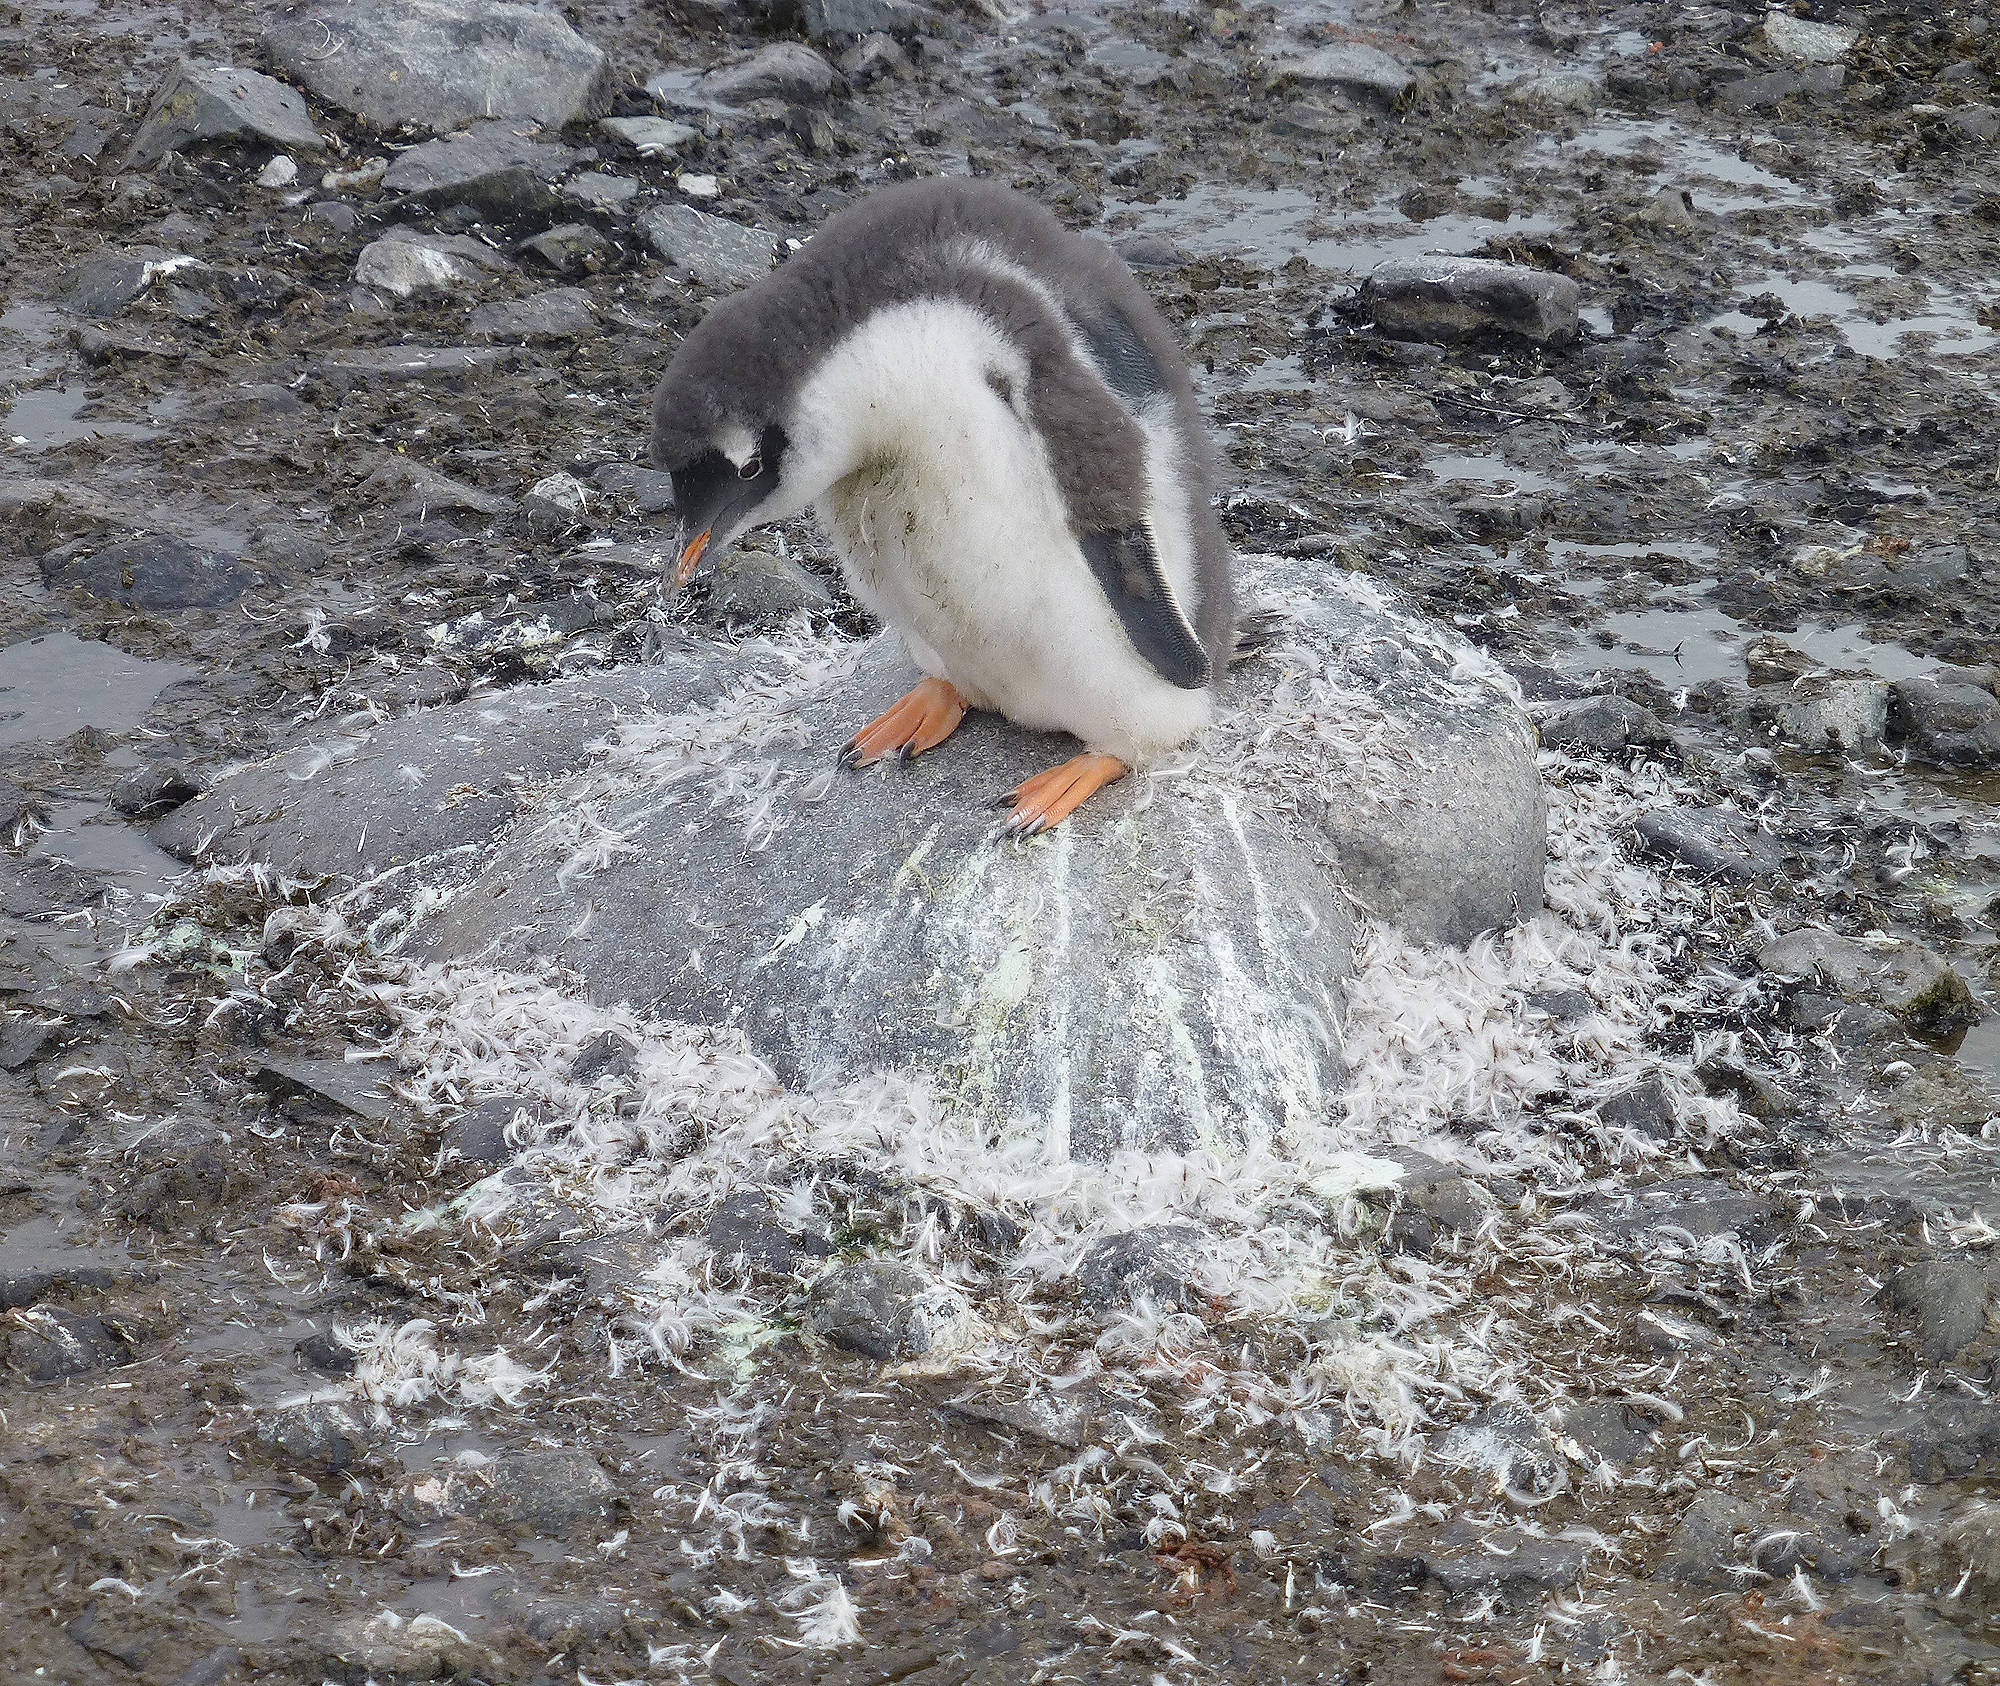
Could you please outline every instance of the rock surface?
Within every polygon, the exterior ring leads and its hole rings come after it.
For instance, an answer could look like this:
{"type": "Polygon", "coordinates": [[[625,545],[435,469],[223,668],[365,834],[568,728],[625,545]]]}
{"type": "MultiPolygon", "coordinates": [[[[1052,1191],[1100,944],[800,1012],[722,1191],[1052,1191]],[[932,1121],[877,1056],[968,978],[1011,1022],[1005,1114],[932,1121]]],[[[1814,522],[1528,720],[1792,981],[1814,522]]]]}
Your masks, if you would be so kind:
{"type": "Polygon", "coordinates": [[[639,217],[637,227],[644,240],[678,277],[699,281],[718,291],[734,290],[748,285],[771,271],[775,241],[771,234],[679,204],[653,206],[639,217]]]}
{"type": "Polygon", "coordinates": [[[764,48],[742,63],[712,71],[701,80],[700,93],[724,105],[741,106],[758,99],[777,99],[796,104],[810,104],[826,99],[840,81],[835,70],[821,55],[799,42],[782,42],[764,48]]]}
{"type": "Polygon", "coordinates": [[[384,177],[383,188],[388,193],[406,195],[437,205],[465,204],[488,215],[504,219],[517,219],[547,213],[556,203],[550,183],[575,161],[574,151],[539,139],[537,126],[517,120],[482,122],[461,133],[415,146],[395,157],[384,177]]]}
{"type": "Polygon", "coordinates": [[[553,129],[600,112],[609,104],[609,68],[605,53],[577,33],[555,9],[486,0],[312,0],[283,9],[262,34],[264,49],[278,69],[322,99],[386,131],[408,126],[439,134],[479,120],[526,117],[553,129]]]}
{"type": "Polygon", "coordinates": [[[2000,767],[2000,699],[1976,685],[1935,678],[1898,680],[1890,689],[1887,724],[1890,735],[1904,744],[1912,758],[1935,766],[1973,768],[2000,767]]]}
{"type": "Polygon", "coordinates": [[[1978,1020],[1979,1012],[1966,982],[1948,962],[1923,944],[1906,940],[1869,941],[1811,928],[1792,932],[1767,944],[1758,954],[1758,965],[1765,971],[1792,978],[1816,977],[1849,1001],[1857,1001],[1941,1030],[1978,1020]]]}
{"type": "Polygon", "coordinates": [[[1581,295],[1577,283],[1565,276],[1490,259],[1447,256],[1390,259],[1372,270],[1363,293],[1379,330],[1394,337],[1451,342],[1493,327],[1539,342],[1573,338],[1579,329],[1581,295]]]}
{"type": "Polygon", "coordinates": [[[146,165],[198,141],[244,136],[296,151],[317,152],[324,144],[299,93],[283,83],[255,71],[226,66],[200,66],[183,61],[161,80],[128,155],[131,164],[146,165]]]}
{"type": "Polygon", "coordinates": [[[214,608],[229,604],[264,582],[261,573],[238,561],[169,536],[149,536],[126,540],[75,559],[44,558],[43,573],[51,587],[80,586],[94,596],[144,609],[170,613],[195,608],[214,608]]]}
{"type": "Polygon", "coordinates": [[[1360,42],[1342,42],[1329,45],[1282,67],[1283,72],[1304,82],[1328,85],[1394,100],[1408,92],[1416,80],[1407,66],[1381,49],[1360,42]]]}
{"type": "Polygon", "coordinates": [[[455,849],[488,857],[480,874],[418,931],[421,951],[528,967],[557,954],[597,994],[740,1030],[790,1081],[826,1071],[917,1070],[975,1110],[1041,1115],[1080,1157],[1134,1145],[1228,1144],[1319,1109],[1343,1070],[1332,1031],[1351,964],[1350,896],[1420,941],[1461,942],[1540,906],[1546,818],[1525,721],[1497,678],[1466,678],[1464,646],[1381,602],[1371,589],[1279,574],[1279,648],[1231,676],[1208,751],[1181,777],[1124,781],[1047,839],[1025,849],[995,845],[987,804],[1074,747],[974,716],[944,749],[903,768],[835,775],[834,751],[915,678],[892,645],[806,641],[782,664],[760,646],[522,691],[393,723],[338,754],[305,750],[229,782],[169,817],[154,835],[183,854],[213,833],[215,850],[354,876],[455,849]],[[493,847],[532,783],[571,768],[612,717],[647,707],[603,764],[578,775],[493,847]]]}
{"type": "Polygon", "coordinates": [[[1634,826],[1641,845],[1651,853],[1675,860],[1702,874],[1748,882],[1782,872],[1785,860],[1784,850],[1739,813],[1725,808],[1661,808],[1641,815],[1634,826]]]}

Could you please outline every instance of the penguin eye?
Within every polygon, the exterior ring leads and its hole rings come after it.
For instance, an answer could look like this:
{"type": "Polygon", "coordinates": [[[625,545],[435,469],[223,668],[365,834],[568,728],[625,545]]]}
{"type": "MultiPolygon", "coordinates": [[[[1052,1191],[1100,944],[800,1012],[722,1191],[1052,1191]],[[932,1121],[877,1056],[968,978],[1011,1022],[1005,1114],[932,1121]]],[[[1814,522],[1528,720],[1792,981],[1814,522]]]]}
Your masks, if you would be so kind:
{"type": "Polygon", "coordinates": [[[745,481],[755,479],[763,472],[762,454],[754,452],[737,470],[739,478],[745,481]]]}

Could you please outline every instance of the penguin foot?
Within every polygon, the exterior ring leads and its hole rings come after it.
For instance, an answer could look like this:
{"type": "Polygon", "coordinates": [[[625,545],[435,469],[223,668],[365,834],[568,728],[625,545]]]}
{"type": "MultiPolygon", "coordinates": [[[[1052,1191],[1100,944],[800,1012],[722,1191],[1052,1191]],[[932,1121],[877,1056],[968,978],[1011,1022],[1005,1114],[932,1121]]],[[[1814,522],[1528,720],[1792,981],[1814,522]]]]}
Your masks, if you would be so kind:
{"type": "Polygon", "coordinates": [[[962,695],[948,681],[927,677],[876,719],[862,728],[843,746],[838,759],[843,768],[869,766],[890,755],[899,760],[907,760],[941,744],[962,722],[968,706],[962,695]]]}
{"type": "Polygon", "coordinates": [[[1007,837],[1030,837],[1055,827],[1096,791],[1124,776],[1130,770],[1125,762],[1107,754],[1087,751],[1048,771],[1030,778],[995,804],[1013,806],[1003,830],[1007,837]]]}

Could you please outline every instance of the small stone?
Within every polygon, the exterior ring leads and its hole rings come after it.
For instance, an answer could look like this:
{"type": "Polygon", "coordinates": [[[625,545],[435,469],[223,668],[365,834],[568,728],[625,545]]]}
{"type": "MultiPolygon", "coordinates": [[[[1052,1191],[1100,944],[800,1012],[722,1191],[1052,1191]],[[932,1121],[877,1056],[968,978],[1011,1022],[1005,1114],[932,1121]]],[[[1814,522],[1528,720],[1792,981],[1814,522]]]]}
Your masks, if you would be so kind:
{"type": "Polygon", "coordinates": [[[1992,1292],[1987,1272],[1963,1257],[1923,1259],[1896,1272],[1886,1283],[1882,1294],[1889,1306],[1915,1315],[1918,1348],[1925,1362],[1936,1365],[1954,1359],[1984,1332],[1992,1292]]]}
{"type": "Polygon", "coordinates": [[[309,206],[306,214],[339,234],[352,233],[359,223],[359,214],[354,206],[339,200],[321,200],[309,206]]]}
{"type": "Polygon", "coordinates": [[[1566,1479],[1565,1466],[1548,1431],[1522,1402],[1505,1400],[1488,1407],[1435,1439],[1432,1453],[1445,1467],[1486,1472],[1504,1489],[1532,1500],[1556,1493],[1566,1479]]]}
{"type": "Polygon", "coordinates": [[[1634,827],[1643,850],[1668,858],[1705,875],[1748,882],[1777,875],[1783,870],[1787,856],[1780,844],[1761,833],[1740,813],[1722,808],[1662,808],[1641,815],[1634,827]]]}
{"type": "Polygon", "coordinates": [[[1598,1106],[1599,1117],[1608,1128],[1631,1130],[1659,1142],[1671,1141],[1680,1129],[1674,1094],[1657,1074],[1653,1072],[1633,1085],[1607,1097],[1598,1106]]]}
{"type": "Polygon", "coordinates": [[[115,316],[146,290],[166,262],[140,256],[101,255],[86,260],[69,272],[60,302],[63,308],[77,315],[98,319],[115,316]]]}
{"type": "Polygon", "coordinates": [[[346,1470],[366,1457],[371,1435],[360,1414],[339,1402],[316,1402],[281,1408],[253,1429],[252,1440],[271,1462],[280,1466],[346,1470]]]}
{"type": "Polygon", "coordinates": [[[589,1086],[601,1080],[623,1081],[636,1075],[638,1048],[630,1039],[615,1032],[604,1031],[589,1039],[580,1049],[571,1064],[570,1080],[580,1085],[589,1086]]]}
{"type": "MultiPolygon", "coordinates": [[[[596,1644],[618,1633],[626,1623],[624,1609],[615,1601],[531,1596],[504,1590],[493,1598],[493,1609],[516,1624],[525,1635],[546,1649],[560,1650],[580,1644],[596,1644]]],[[[726,1678],[718,1672],[716,1679],[726,1678]]]]}
{"type": "Polygon", "coordinates": [[[701,174],[683,173],[676,177],[676,189],[688,197],[700,200],[712,200],[721,196],[720,180],[713,174],[701,174]]]}
{"type": "Polygon", "coordinates": [[[1487,1220],[1489,1203],[1472,1180],[1431,1158],[1408,1150],[1400,1150],[1389,1156],[1405,1170],[1393,1191],[1403,1206],[1423,1213],[1437,1227],[1464,1233],[1475,1231],[1487,1220]]]}
{"type": "Polygon", "coordinates": [[[1163,1308],[1194,1310],[1200,1303],[1200,1289],[1190,1278],[1190,1264],[1202,1238],[1197,1230],[1186,1224],[1159,1224],[1099,1239],[1086,1251],[1076,1273],[1077,1285],[1087,1304],[1105,1310],[1144,1298],[1163,1308]]]}
{"type": "Polygon", "coordinates": [[[611,1519],[617,1495],[615,1484],[589,1453],[577,1448],[504,1453],[493,1468],[495,1500],[487,1516],[500,1524],[524,1527],[542,1537],[561,1538],[583,1524],[602,1525],[611,1519]]]}
{"type": "Polygon", "coordinates": [[[537,140],[538,129],[529,123],[497,121],[479,123],[464,132],[408,149],[395,159],[382,180],[385,191],[404,194],[434,205],[467,205],[494,218],[517,221],[548,214],[556,203],[551,183],[576,159],[573,150],[537,140]]]}
{"type": "Polygon", "coordinates": [[[1564,1437],[1593,1458],[1621,1468],[1628,1465],[1651,1449],[1657,1428],[1637,1407],[1613,1401],[1597,1401],[1572,1406],[1565,1411],[1564,1437]]]}
{"type": "Polygon", "coordinates": [[[1757,1513],[1748,1503],[1722,1492],[1711,1491],[1701,1494],[1685,1513],[1669,1539],[1653,1571],[1653,1579],[1702,1586],[1740,1586],[1742,1577],[1732,1572],[1747,1562],[1747,1551],[1737,1543],[1757,1525],[1757,1513]]]}
{"type": "Polygon", "coordinates": [[[1393,1252],[1416,1257],[1428,1257],[1435,1247],[1435,1225],[1428,1215],[1420,1211],[1412,1210],[1394,1213],[1384,1231],[1384,1243],[1393,1252]]]}
{"type": "MultiPolygon", "coordinates": [[[[1586,1557],[1583,1545],[1504,1530],[1470,1539],[1456,1549],[1426,1552],[1426,1562],[1431,1574],[1452,1597],[1478,1592],[1529,1593],[1560,1590],[1574,1585],[1583,1573],[1586,1557]]],[[[1469,1536],[1473,1530],[1460,1523],[1454,1531],[1469,1536]]]]}
{"type": "Polygon", "coordinates": [[[30,1380],[46,1382],[71,1378],[132,1361],[132,1355],[126,1344],[98,1317],[72,1315],[44,1308],[13,1313],[6,1349],[8,1366],[30,1380]]]}
{"type": "Polygon", "coordinates": [[[168,613],[197,608],[220,608],[266,583],[263,575],[248,565],[215,552],[201,550],[177,537],[147,536],[123,541],[82,558],[63,561],[43,558],[43,573],[51,588],[80,587],[91,595],[137,608],[168,613]]]}
{"type": "Polygon", "coordinates": [[[1303,82],[1369,94],[1391,101],[1401,98],[1414,87],[1415,77],[1406,65],[1382,50],[1361,42],[1340,42],[1321,48],[1299,60],[1280,65],[1282,73],[1303,82]]]}
{"type": "Polygon", "coordinates": [[[299,177],[298,165],[289,155],[279,154],[270,159],[253,180],[255,185],[270,190],[285,190],[295,185],[299,177]]]}
{"type": "Polygon", "coordinates": [[[1903,744],[1911,758],[1934,766],[1976,769],[2000,766],[2000,698],[1974,684],[1927,678],[1897,680],[1890,688],[1887,725],[1890,738],[1903,744]]]}
{"type": "Polygon", "coordinates": [[[360,285],[404,299],[420,293],[442,292],[479,284],[487,274],[510,267],[500,254],[466,236],[432,235],[396,228],[364,247],[357,260],[355,278],[360,285]]]}
{"type": "Polygon", "coordinates": [[[195,142],[244,136],[285,148],[317,153],[324,146],[301,96],[290,86],[257,72],[228,66],[198,66],[182,60],[157,83],[149,108],[128,154],[128,164],[146,167],[172,151],[184,151],[195,142]]]}
{"type": "Polygon", "coordinates": [[[706,1232],[709,1245],[722,1260],[741,1264],[760,1275],[782,1277],[793,1275],[807,1262],[832,1256],[832,1241],[822,1233],[785,1224],[770,1198],[760,1191],[749,1191],[726,1198],[710,1217],[706,1232]]]}
{"type": "Polygon", "coordinates": [[[1761,970],[1792,978],[1816,977],[1847,1000],[1865,1003],[1919,1024],[1939,1034],[1979,1022],[1979,1007],[1964,979],[1938,953],[1913,940],[1863,940],[1843,937],[1821,928],[1805,928],[1775,939],[1757,954],[1761,970]]]}
{"type": "Polygon", "coordinates": [[[1776,1080],[1737,1060],[1716,1053],[1703,1060],[1697,1069],[1697,1075],[1708,1095],[1732,1097],[1746,1114],[1765,1122],[1776,1122],[1796,1115],[1800,1110],[1798,1100],[1776,1080]]]}
{"type": "Polygon", "coordinates": [[[147,765],[124,775],[114,784],[110,793],[111,805],[118,811],[132,817],[154,816],[200,795],[205,787],[177,763],[161,762],[147,765]]]}
{"type": "Polygon", "coordinates": [[[580,480],[565,472],[538,479],[521,502],[521,510],[529,532],[538,539],[551,539],[576,531],[583,523],[590,503],[590,493],[580,480]]]}
{"type": "Polygon", "coordinates": [[[1806,750],[1821,752],[1866,753],[1882,747],[1889,715],[1890,687],[1883,680],[1844,678],[1807,680],[1796,685],[1778,711],[1780,729],[1791,742],[1806,750]]]}
{"type": "Polygon", "coordinates": [[[771,234],[677,204],[654,206],[639,216],[638,232],[677,276],[698,281],[717,291],[743,288],[770,272],[776,242],[771,234]]]}
{"type": "Polygon", "coordinates": [[[379,464],[359,486],[357,496],[364,500],[394,500],[393,507],[399,516],[426,518],[432,511],[457,510],[492,517],[508,514],[516,507],[511,499],[482,490],[399,454],[385,453],[379,464]]]}
{"type": "Polygon", "coordinates": [[[603,233],[585,224],[563,224],[523,241],[518,250],[529,253],[560,274],[593,273],[600,269],[616,254],[617,248],[603,233]]]}
{"type": "Polygon", "coordinates": [[[320,98],[387,132],[409,126],[440,134],[485,119],[531,118],[552,130],[605,109],[611,92],[606,54],[577,33],[554,8],[479,0],[308,0],[284,7],[262,33],[262,46],[277,68],[320,98]]]}
{"type": "Polygon", "coordinates": [[[590,210],[605,214],[622,213],[640,191],[641,183],[630,177],[596,171],[585,171],[574,176],[560,186],[561,196],[590,210]]]}
{"type": "Polygon", "coordinates": [[[896,1260],[873,1260],[834,1267],[817,1281],[808,1300],[811,1328],[833,1344],[882,1363],[927,1355],[941,1345],[956,1319],[949,1301],[920,1271],[896,1260]]]}
{"type": "Polygon", "coordinates": [[[699,83],[699,92],[705,97],[723,105],[742,106],[759,99],[776,99],[800,106],[825,100],[840,82],[836,70],[818,53],[798,42],[782,42],[762,48],[741,64],[709,72],[699,83]]]}
{"type": "Polygon", "coordinates": [[[1707,219],[1695,207],[1691,193],[1684,187],[1665,187],[1654,194],[1637,213],[1639,219],[1653,227],[1680,232],[1691,232],[1707,226],[1707,219]]]}
{"type": "Polygon", "coordinates": [[[463,1159],[480,1164],[508,1164],[515,1158],[518,1148],[509,1139],[509,1128],[524,1112],[532,1123],[540,1111],[532,1098],[521,1096],[501,1096],[481,1102],[453,1124],[447,1134],[447,1145],[463,1159]]]}
{"type": "Polygon", "coordinates": [[[301,1361],[314,1372],[331,1377],[342,1378],[353,1375],[358,1365],[358,1353],[323,1331],[316,1331],[297,1342],[294,1349],[301,1361]]]}
{"type": "Polygon", "coordinates": [[[1597,77],[1582,72],[1554,72],[1528,78],[1509,87],[1505,96],[1509,103],[1526,106],[1539,106],[1568,111],[1587,112],[1595,109],[1604,100],[1605,86],[1597,77]]]}
{"type": "Polygon", "coordinates": [[[555,288],[520,300],[481,305],[472,312],[467,326],[471,338],[508,341],[552,340],[575,337],[595,332],[596,324],[588,293],[580,288],[555,288]]]}
{"type": "Polygon", "coordinates": [[[1539,342],[1575,338],[1580,322],[1580,288],[1568,277],[1492,259],[1442,256],[1387,260],[1372,271],[1363,289],[1363,300],[1379,330],[1391,337],[1447,342],[1463,339],[1486,329],[1497,329],[1539,342]]]}
{"type": "Polygon", "coordinates": [[[800,0],[800,14],[805,33],[812,40],[844,40],[879,33],[908,38],[935,23],[935,15],[928,7],[909,0],[800,0]]]}
{"type": "Polygon", "coordinates": [[[1022,1400],[1005,1400],[977,1394],[963,1394],[943,1405],[946,1413],[1070,1451],[1080,1450],[1085,1441],[1089,1425],[1089,1413],[1073,1399],[1034,1394],[1022,1400]]]}
{"type": "Polygon", "coordinates": [[[733,627],[776,627],[802,611],[828,611],[834,604],[827,586],[794,561],[755,549],[742,549],[725,556],[710,576],[705,616],[710,622],[733,627]]]}
{"type": "Polygon", "coordinates": [[[608,117],[599,120],[599,128],[634,148],[644,156],[659,156],[673,153],[699,138],[699,131],[687,124],[656,116],[608,117]]]}
{"type": "Polygon", "coordinates": [[[909,74],[912,67],[908,56],[892,37],[877,31],[868,35],[840,56],[837,67],[853,87],[864,87],[884,78],[909,74]]]}
{"type": "Polygon", "coordinates": [[[1762,1195],[1738,1193],[1717,1178],[1683,1177],[1648,1185],[1596,1210],[1593,1214],[1608,1232],[1629,1242],[1650,1244],[1652,1233],[1663,1229],[1687,1232],[1698,1239],[1726,1235],[1734,1237],[1744,1249],[1754,1251],[1770,1245],[1779,1233],[1778,1215],[1771,1201],[1762,1195]]]}
{"type": "Polygon", "coordinates": [[[1766,45],[1782,56],[1804,64],[1827,64],[1838,61],[1855,45],[1859,32],[1851,27],[1808,20],[1774,8],[1767,13],[1761,29],[1766,45]]]}
{"type": "Polygon", "coordinates": [[[46,819],[46,809],[43,803],[11,782],[0,780],[0,847],[20,845],[26,841],[27,828],[46,819]]]}
{"type": "Polygon", "coordinates": [[[1573,753],[1608,757],[1630,746],[1661,749],[1673,743],[1672,731],[1659,717],[1637,703],[1621,697],[1606,695],[1557,704],[1542,715],[1538,724],[1543,746],[1573,753]]]}

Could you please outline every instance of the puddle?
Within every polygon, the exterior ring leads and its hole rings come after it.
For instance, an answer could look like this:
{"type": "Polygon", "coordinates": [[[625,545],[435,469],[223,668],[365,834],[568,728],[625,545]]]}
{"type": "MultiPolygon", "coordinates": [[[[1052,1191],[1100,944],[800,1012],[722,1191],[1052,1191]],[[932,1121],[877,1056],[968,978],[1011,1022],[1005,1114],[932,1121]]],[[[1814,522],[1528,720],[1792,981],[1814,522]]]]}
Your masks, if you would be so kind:
{"type": "MultiPolygon", "coordinates": [[[[1978,322],[1969,309],[1933,309],[1881,323],[1873,321],[1855,295],[1825,280],[1770,274],[1739,284],[1738,296],[1746,302],[1766,293],[1775,294],[1790,312],[1802,319],[1829,318],[1851,350],[1878,360],[1902,355],[1906,338],[1919,334],[1933,336],[1928,350],[1939,356],[1964,356],[1988,350],[2000,343],[2000,334],[1978,322]]],[[[1710,319],[1706,326],[1744,337],[1754,336],[1764,327],[1763,320],[1734,308],[1710,319]]],[[[1881,265],[1856,264],[1843,271],[1843,275],[1863,279],[1881,278],[1895,273],[1881,265]]]]}
{"type": "Polygon", "coordinates": [[[1646,173],[1661,185],[1689,187],[1698,209],[1719,214],[1748,209],[1769,209],[1811,203],[1811,195],[1797,184],[1676,125],[1660,121],[1605,118],[1581,130],[1572,140],[1544,136],[1530,151],[1529,156],[1546,164],[1573,164],[1579,152],[1595,152],[1615,161],[1657,161],[1659,170],[1646,173]]]}
{"type": "Polygon", "coordinates": [[[49,812],[46,829],[37,835],[27,857],[60,858],[131,893],[166,897],[171,881],[189,870],[185,864],[152,844],[144,831],[99,802],[75,801],[54,805],[49,812]]]}
{"type": "Polygon", "coordinates": [[[86,725],[113,732],[137,725],[162,689],[192,675],[192,669],[175,662],[134,657],[106,643],[80,639],[68,632],[55,632],[0,648],[0,746],[63,738],[86,725]]]}
{"type": "Polygon", "coordinates": [[[1471,454],[1454,454],[1428,459],[1424,465],[1439,485],[1466,482],[1495,486],[1507,485],[1522,493],[1556,489],[1562,483],[1536,471],[1518,468],[1498,456],[1471,454]]]}
{"type": "Polygon", "coordinates": [[[81,417],[80,413],[91,400],[88,391],[80,385],[52,387],[23,393],[14,400],[0,429],[15,448],[34,454],[80,440],[103,437],[152,438],[157,430],[139,424],[81,417]]]}
{"type": "MultiPolygon", "coordinates": [[[[1741,684],[1747,680],[1745,651],[1761,634],[1719,609],[1697,604],[1616,612],[1605,617],[1600,626],[1616,640],[1611,648],[1600,648],[1594,635],[1576,647],[1572,666],[1646,672],[1668,686],[1691,685],[1721,679],[1741,684]]],[[[1932,672],[1936,664],[1899,646],[1874,643],[1859,626],[1833,627],[1804,622],[1797,630],[1772,636],[1832,670],[1867,673],[1891,681],[1932,672]]],[[[1565,546],[1567,554],[1642,556],[1662,551],[1695,560],[1715,553],[1706,545],[1657,544],[1603,547],[1565,546]]]]}

